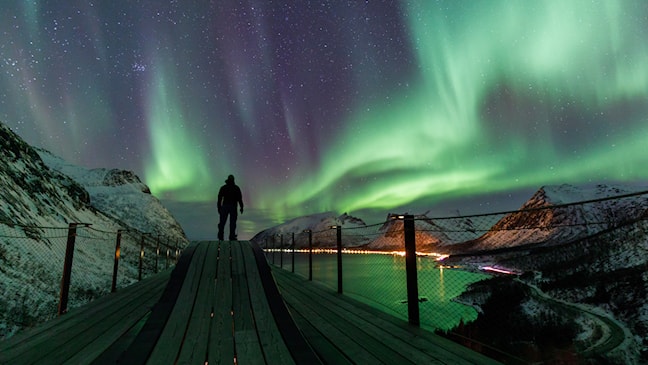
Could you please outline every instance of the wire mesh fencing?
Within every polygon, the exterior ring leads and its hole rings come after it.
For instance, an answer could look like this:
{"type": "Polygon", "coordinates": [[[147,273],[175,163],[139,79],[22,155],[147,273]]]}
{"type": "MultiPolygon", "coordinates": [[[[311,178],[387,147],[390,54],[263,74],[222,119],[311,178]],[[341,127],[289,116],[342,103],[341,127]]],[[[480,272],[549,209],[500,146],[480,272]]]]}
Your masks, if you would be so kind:
{"type": "MultiPolygon", "coordinates": [[[[602,316],[592,315],[598,310],[582,310],[583,306],[593,306],[610,311],[616,316],[626,319],[638,338],[648,338],[647,321],[641,320],[648,289],[644,280],[648,265],[648,191],[564,204],[549,204],[541,197],[531,201],[520,210],[478,215],[432,218],[423,215],[411,217],[416,254],[415,263],[416,297],[408,294],[407,235],[405,216],[391,215],[384,222],[374,225],[333,225],[327,229],[290,232],[279,229],[259,244],[265,248],[268,261],[274,265],[319,282],[391,314],[412,321],[410,304],[414,299],[420,325],[507,363],[550,362],[603,357],[604,349],[613,346],[599,334],[616,330],[602,316]]],[[[638,340],[638,347],[647,345],[645,340],[638,340]]]]}
{"type": "Polygon", "coordinates": [[[0,281],[0,305],[6,309],[2,312],[3,334],[11,334],[23,327],[29,327],[46,320],[56,315],[62,268],[68,229],[52,227],[34,227],[4,226],[0,225],[0,265],[3,277],[0,281]],[[59,270],[54,269],[57,265],[59,270]]]}
{"type": "Polygon", "coordinates": [[[0,227],[0,305],[4,310],[0,312],[0,338],[8,338],[20,330],[46,321],[61,313],[131,284],[174,265],[186,242],[172,241],[162,236],[155,236],[133,231],[106,231],[93,228],[89,225],[80,224],[73,227],[47,227],[25,226],[3,223],[0,227]],[[64,290],[65,266],[67,259],[71,262],[67,289],[64,290]],[[67,291],[65,308],[61,308],[63,291],[67,291]],[[73,251],[69,250],[72,231],[73,251]]]}

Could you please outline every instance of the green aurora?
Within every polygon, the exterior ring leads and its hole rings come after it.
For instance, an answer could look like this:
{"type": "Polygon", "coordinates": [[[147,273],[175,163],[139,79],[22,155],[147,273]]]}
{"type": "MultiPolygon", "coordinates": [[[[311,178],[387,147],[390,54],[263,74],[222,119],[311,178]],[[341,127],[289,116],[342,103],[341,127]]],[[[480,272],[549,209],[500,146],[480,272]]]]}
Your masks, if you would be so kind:
{"type": "Polygon", "coordinates": [[[439,10],[435,5],[410,5],[407,10],[410,37],[418,65],[414,74],[410,75],[408,91],[387,95],[381,102],[357,106],[326,151],[320,168],[299,174],[287,186],[259,198],[263,207],[273,210],[283,207],[292,212],[310,203],[318,210],[352,211],[369,208],[385,210],[436,197],[464,196],[561,183],[582,183],[601,180],[637,181],[648,177],[646,149],[648,141],[648,43],[639,40],[636,35],[645,32],[645,24],[626,20],[634,11],[647,12],[643,4],[613,1],[595,3],[580,1],[515,2],[505,1],[472,3],[463,14],[439,10]],[[278,202],[276,196],[287,197],[278,202]]]}
{"type": "Polygon", "coordinates": [[[234,174],[243,189],[246,211],[239,224],[249,235],[291,217],[320,212],[423,212],[448,202],[486,196],[500,197],[510,191],[533,191],[544,185],[618,182],[645,183],[648,177],[648,2],[642,0],[446,1],[273,3],[262,0],[249,0],[245,6],[234,6],[229,2],[141,2],[115,3],[7,1],[0,6],[0,29],[6,41],[0,46],[0,118],[30,143],[47,148],[71,162],[90,167],[116,167],[135,171],[182,222],[213,229],[214,201],[219,187],[228,174],[234,174]]]}

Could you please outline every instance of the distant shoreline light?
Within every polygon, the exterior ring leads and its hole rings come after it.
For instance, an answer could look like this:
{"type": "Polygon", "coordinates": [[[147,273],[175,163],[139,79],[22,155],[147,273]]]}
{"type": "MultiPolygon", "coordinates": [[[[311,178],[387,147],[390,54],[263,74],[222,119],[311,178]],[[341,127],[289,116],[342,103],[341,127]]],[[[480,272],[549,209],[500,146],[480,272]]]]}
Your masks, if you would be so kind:
{"type": "MultiPolygon", "coordinates": [[[[368,250],[346,249],[342,249],[342,254],[376,254],[385,255],[402,256],[402,257],[406,256],[406,251],[386,251],[368,250]]],[[[449,255],[436,253],[424,252],[416,252],[416,256],[435,258],[436,261],[441,261],[450,256],[449,255]]],[[[311,250],[315,254],[337,254],[337,249],[333,248],[319,248],[311,250]]],[[[289,248],[279,249],[281,248],[265,248],[264,252],[282,252],[291,253],[294,251],[289,248]]],[[[309,249],[295,249],[294,252],[299,253],[310,253],[309,249]]]]}

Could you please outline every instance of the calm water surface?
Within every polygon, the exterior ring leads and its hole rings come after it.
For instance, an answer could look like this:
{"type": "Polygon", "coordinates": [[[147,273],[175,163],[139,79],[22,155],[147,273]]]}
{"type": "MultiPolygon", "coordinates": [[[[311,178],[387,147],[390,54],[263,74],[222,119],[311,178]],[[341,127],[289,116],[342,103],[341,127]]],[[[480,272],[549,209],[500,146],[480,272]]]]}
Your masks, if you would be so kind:
{"type": "MultiPolygon", "coordinates": [[[[343,288],[344,294],[403,319],[407,320],[407,302],[405,258],[397,255],[367,254],[343,254],[343,288]]],[[[478,313],[471,307],[456,303],[450,300],[463,292],[468,285],[488,277],[487,275],[452,269],[441,269],[435,266],[434,258],[418,257],[418,280],[419,298],[426,299],[419,304],[421,325],[427,328],[449,329],[458,324],[461,320],[465,322],[474,320],[478,313]]],[[[313,280],[321,282],[337,291],[337,254],[313,254],[313,280]]],[[[308,278],[308,253],[295,253],[295,273],[308,278]]],[[[292,270],[292,261],[290,253],[283,253],[283,269],[292,270]]],[[[275,252],[274,265],[280,265],[280,254],[275,252]]],[[[272,253],[267,258],[272,263],[272,253]]]]}

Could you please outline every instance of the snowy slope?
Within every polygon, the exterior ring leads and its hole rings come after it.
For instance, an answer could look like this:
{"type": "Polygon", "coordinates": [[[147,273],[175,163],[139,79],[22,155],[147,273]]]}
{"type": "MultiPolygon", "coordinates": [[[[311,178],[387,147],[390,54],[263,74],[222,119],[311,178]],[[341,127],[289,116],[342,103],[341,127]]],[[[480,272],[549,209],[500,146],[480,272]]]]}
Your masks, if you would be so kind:
{"type": "MultiPolygon", "coordinates": [[[[631,196],[620,199],[593,201],[648,190],[648,187],[615,185],[575,186],[567,184],[541,187],[517,212],[505,214],[481,215],[477,217],[454,217],[432,218],[422,215],[414,215],[415,223],[417,252],[464,253],[522,246],[548,246],[566,243],[610,229],[643,216],[648,210],[648,195],[631,196]],[[592,201],[584,204],[569,204],[583,201],[592,201]]],[[[327,228],[334,225],[343,225],[342,240],[344,247],[362,247],[374,250],[404,250],[404,226],[402,221],[389,214],[382,226],[369,226],[352,221],[345,214],[339,217],[329,212],[297,218],[259,233],[254,239],[264,247],[266,238],[271,246],[273,237],[283,233],[285,247],[290,244],[291,234],[295,233],[296,247],[305,247],[309,244],[304,230],[309,229],[314,232],[314,247],[334,247],[336,243],[335,230],[327,228]]],[[[279,237],[275,244],[279,247],[279,237]]]]}
{"type": "Polygon", "coordinates": [[[345,230],[350,229],[359,231],[357,235],[347,237],[343,242],[343,247],[355,247],[364,245],[368,243],[370,239],[362,234],[366,225],[362,220],[345,214],[337,215],[331,212],[327,212],[295,218],[285,223],[265,230],[252,237],[252,241],[256,242],[262,247],[280,247],[281,244],[280,235],[283,235],[284,248],[292,244],[292,233],[295,233],[295,248],[308,248],[308,234],[304,232],[310,229],[313,233],[313,247],[336,247],[337,241],[336,230],[329,227],[340,226],[345,230]]]}
{"type": "Polygon", "coordinates": [[[95,169],[88,169],[70,164],[58,157],[45,150],[37,149],[39,155],[48,167],[70,177],[86,189],[90,196],[90,202],[93,207],[114,218],[125,223],[129,226],[143,232],[164,232],[166,236],[177,241],[186,241],[184,231],[171,214],[150,192],[149,188],[132,172],[123,170],[99,168],[95,169]]]}
{"type": "Polygon", "coordinates": [[[520,211],[509,214],[496,223],[489,232],[464,247],[465,250],[477,251],[519,246],[534,245],[548,246],[567,243],[574,240],[593,235],[600,232],[637,219],[645,214],[648,209],[648,195],[632,196],[620,199],[600,200],[610,197],[621,196],[648,189],[640,187],[599,185],[592,187],[578,187],[566,184],[557,186],[546,186],[541,188],[521,207],[520,211]],[[591,202],[573,205],[565,205],[570,203],[591,201],[591,202]]]}
{"type": "Polygon", "coordinates": [[[56,312],[69,223],[88,223],[92,226],[78,229],[73,263],[70,308],[107,293],[110,289],[117,230],[125,230],[122,240],[122,260],[119,267],[118,286],[128,285],[137,279],[138,247],[142,236],[136,230],[172,237],[183,247],[187,242],[179,225],[147,190],[137,177],[129,173],[115,170],[88,170],[72,166],[44,151],[37,151],[0,122],[0,236],[0,339],[12,335],[22,328],[31,326],[51,318],[56,312]]]}
{"type": "MultiPolygon", "coordinates": [[[[386,220],[380,227],[378,231],[379,235],[373,238],[367,247],[372,250],[397,251],[404,251],[404,221],[396,215],[388,214],[386,220]]],[[[430,220],[425,216],[420,216],[414,216],[415,238],[417,251],[435,251],[436,247],[450,240],[436,223],[430,220]]]]}

